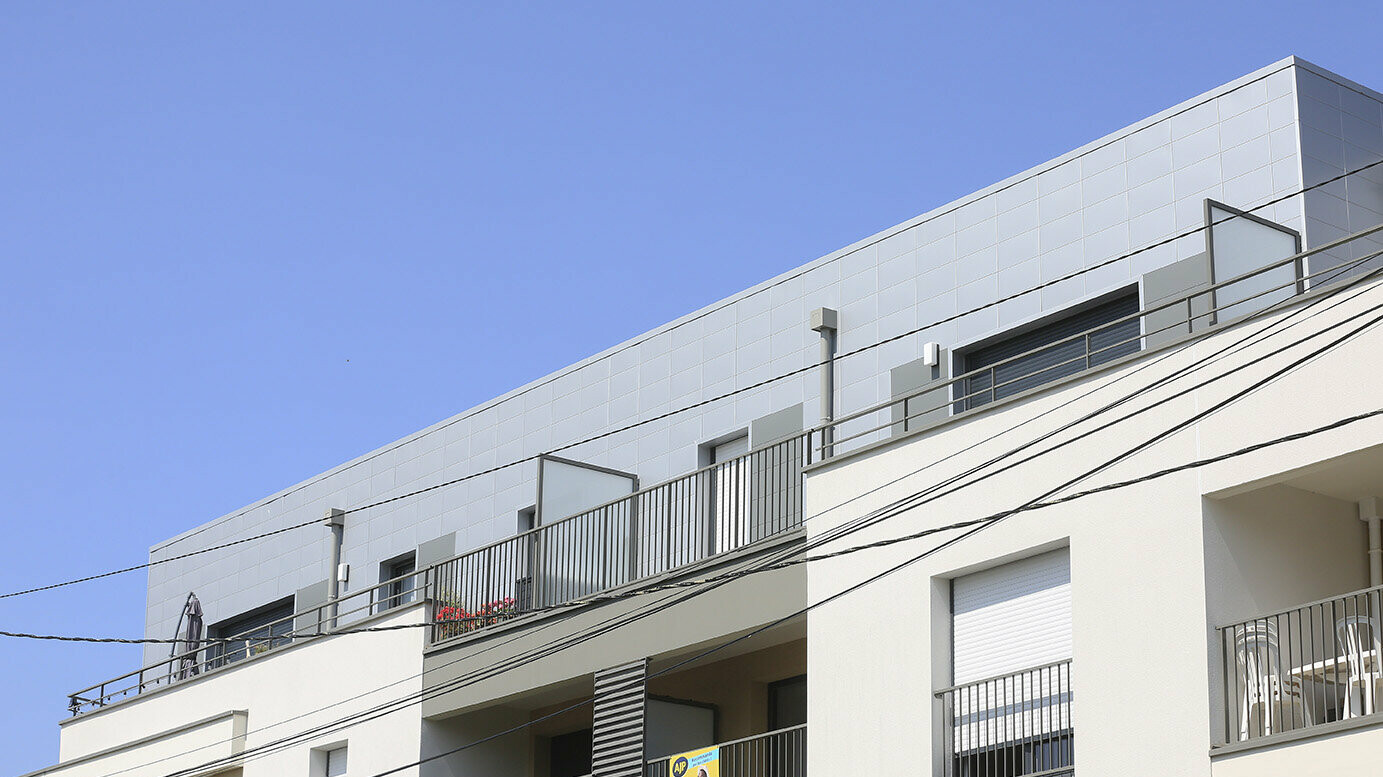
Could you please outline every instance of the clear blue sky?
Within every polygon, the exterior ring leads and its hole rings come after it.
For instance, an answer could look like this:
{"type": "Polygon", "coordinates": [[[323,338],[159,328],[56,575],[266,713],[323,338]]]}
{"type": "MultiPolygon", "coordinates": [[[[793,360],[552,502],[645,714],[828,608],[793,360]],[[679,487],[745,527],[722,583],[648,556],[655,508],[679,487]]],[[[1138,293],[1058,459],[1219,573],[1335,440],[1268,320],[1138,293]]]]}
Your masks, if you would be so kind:
{"type": "MultiPolygon", "coordinates": [[[[0,593],[142,561],[153,544],[696,308],[1044,160],[1292,53],[1370,85],[1383,85],[1374,2],[1353,3],[1141,3],[885,4],[833,3],[7,3],[0,10],[0,369],[0,514],[4,531],[0,593]]],[[[0,641],[0,776],[54,763],[65,693],[137,667],[138,648],[0,641]]],[[[0,601],[0,629],[138,637],[142,633],[145,576],[138,573],[52,593],[0,601]]]]}

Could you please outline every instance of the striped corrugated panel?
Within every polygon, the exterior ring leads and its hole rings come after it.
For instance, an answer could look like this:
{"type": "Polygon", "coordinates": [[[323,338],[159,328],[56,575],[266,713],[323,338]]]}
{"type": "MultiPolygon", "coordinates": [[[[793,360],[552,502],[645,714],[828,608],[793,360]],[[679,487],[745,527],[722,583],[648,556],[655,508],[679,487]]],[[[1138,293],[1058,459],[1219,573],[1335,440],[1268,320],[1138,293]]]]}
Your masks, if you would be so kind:
{"type": "Polygon", "coordinates": [[[644,731],[647,661],[642,660],[600,671],[595,674],[595,691],[593,733],[592,777],[641,777],[644,763],[644,731]]]}

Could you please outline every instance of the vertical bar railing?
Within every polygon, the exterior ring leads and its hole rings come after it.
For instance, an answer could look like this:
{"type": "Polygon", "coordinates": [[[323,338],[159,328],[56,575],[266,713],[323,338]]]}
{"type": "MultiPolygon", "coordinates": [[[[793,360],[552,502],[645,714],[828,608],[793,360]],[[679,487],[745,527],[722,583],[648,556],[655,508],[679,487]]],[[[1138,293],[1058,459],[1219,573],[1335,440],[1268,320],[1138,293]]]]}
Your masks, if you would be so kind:
{"type": "Polygon", "coordinates": [[[250,661],[277,649],[330,633],[336,628],[344,628],[377,614],[380,601],[387,597],[413,597],[425,585],[421,576],[410,574],[341,596],[334,602],[311,606],[241,633],[203,639],[198,646],[144,666],[136,670],[68,695],[68,707],[74,716],[136,696],[149,690],[192,679],[210,671],[250,661]],[[337,627],[327,628],[329,621],[323,615],[334,607],[337,627]]]}
{"type": "Polygon", "coordinates": [[[1273,613],[1217,628],[1221,667],[1222,743],[1238,743],[1328,723],[1379,714],[1383,685],[1383,588],[1375,587],[1273,613]]]}
{"type": "MultiPolygon", "coordinates": [[[[805,723],[795,726],[724,743],[707,743],[697,751],[715,747],[718,752],[717,764],[720,777],[806,777],[807,729],[805,723]]],[[[677,754],[668,754],[647,760],[644,777],[672,777],[672,764],[677,754]]],[[[696,777],[695,771],[681,777],[696,777]]]]}
{"type": "Polygon", "coordinates": [[[1072,713],[1071,660],[1066,660],[955,686],[936,693],[941,703],[941,737],[943,745],[943,776],[948,777],[1017,777],[1021,775],[1068,775],[1074,773],[1072,713]]]}
{"type": "Polygon", "coordinates": [[[1138,352],[1157,336],[1170,341],[1178,335],[1205,331],[1229,320],[1274,309],[1310,287],[1339,280],[1348,271],[1382,255],[1372,249],[1344,265],[1328,267],[1306,275],[1302,263],[1305,257],[1336,248],[1383,230],[1379,225],[1232,277],[1142,309],[974,369],[935,380],[909,393],[835,418],[812,432],[807,459],[818,461],[894,437],[896,430],[913,431],[911,403],[941,393],[945,399],[925,412],[943,411],[946,416],[958,415],[1138,352]],[[1254,287],[1224,305],[1216,301],[1215,292],[1250,280],[1254,287]],[[1204,302],[1204,309],[1198,309],[1197,301],[1204,302]],[[1229,309],[1230,316],[1218,318],[1229,309]]]}
{"type": "Polygon", "coordinates": [[[801,525],[803,471],[809,446],[808,433],[802,433],[467,553],[436,565],[432,571],[434,606],[433,642],[449,639],[532,612],[557,607],[644,579],[657,576],[792,530],[801,525]]]}

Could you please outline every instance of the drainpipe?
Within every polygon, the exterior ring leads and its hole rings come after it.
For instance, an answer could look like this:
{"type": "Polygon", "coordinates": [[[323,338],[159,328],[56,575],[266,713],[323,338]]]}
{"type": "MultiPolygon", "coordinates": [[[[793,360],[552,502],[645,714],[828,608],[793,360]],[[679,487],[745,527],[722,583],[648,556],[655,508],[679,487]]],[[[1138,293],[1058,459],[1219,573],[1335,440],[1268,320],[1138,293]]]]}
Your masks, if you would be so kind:
{"type": "Polygon", "coordinates": [[[1366,522],[1368,527],[1368,548],[1370,587],[1383,586],[1383,533],[1380,529],[1381,501],[1378,497],[1371,497],[1358,503],[1359,515],[1360,519],[1366,522]]]}
{"type": "Polygon", "coordinates": [[[328,592],[329,614],[328,627],[334,629],[337,621],[337,601],[340,591],[341,573],[341,559],[343,540],[345,511],[338,508],[331,508],[326,511],[324,522],[330,530],[328,592]]]}
{"type": "Polygon", "coordinates": [[[832,456],[833,430],[830,425],[834,417],[834,362],[839,315],[836,310],[823,307],[812,310],[810,318],[810,328],[820,334],[820,369],[821,421],[822,432],[821,441],[821,453],[823,459],[832,456]]]}

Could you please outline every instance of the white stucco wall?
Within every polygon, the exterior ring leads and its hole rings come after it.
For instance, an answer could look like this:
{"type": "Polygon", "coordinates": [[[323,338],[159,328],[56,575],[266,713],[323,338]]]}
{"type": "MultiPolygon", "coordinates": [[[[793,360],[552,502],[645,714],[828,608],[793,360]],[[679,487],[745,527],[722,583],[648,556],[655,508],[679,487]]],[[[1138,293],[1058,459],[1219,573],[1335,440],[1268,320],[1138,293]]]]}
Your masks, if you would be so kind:
{"type": "MultiPolygon", "coordinates": [[[[949,684],[949,646],[935,628],[949,621],[944,580],[972,570],[1069,543],[1071,560],[1075,753],[1077,775],[1210,775],[1214,723],[1209,694],[1214,657],[1208,647],[1214,621],[1207,611],[1207,579],[1218,588],[1215,601],[1256,601],[1252,592],[1229,590],[1254,581],[1206,565],[1223,563],[1225,553],[1206,551],[1204,493],[1236,484],[1262,483],[1304,464],[1377,444],[1383,437],[1383,423],[1376,419],[1256,454],[1016,516],[809,615],[810,769],[817,774],[915,773],[919,764],[939,763],[933,692],[949,684]]],[[[937,483],[1011,447],[1048,445],[1043,436],[1110,399],[1135,394],[1115,415],[1124,416],[1238,364],[1246,369],[1049,455],[890,519],[883,526],[836,541],[829,548],[915,531],[1010,509],[1230,395],[1325,341],[1288,347],[1287,341],[1332,324],[1353,322],[1368,306],[1383,303],[1383,288],[1375,283],[1366,293],[1323,312],[1303,325],[1227,352],[1216,362],[1211,355],[1260,324],[1246,324],[1166,355],[1146,354],[1130,364],[1055,388],[812,472],[805,491],[809,535],[819,536],[834,525],[937,483]],[[1193,365],[1209,365],[1192,378],[1141,391],[1153,378],[1193,365]]],[[[1223,411],[1084,482],[1085,488],[1138,475],[1376,408],[1379,396],[1366,378],[1383,366],[1383,335],[1374,329],[1223,411]],[[1330,402],[1320,402],[1320,386],[1331,385],[1330,402]]],[[[809,565],[808,598],[812,603],[937,544],[952,533],[809,565]]],[[[1354,530],[1338,506],[1303,497],[1296,508],[1319,507],[1332,532],[1348,537],[1354,530]]],[[[1359,569],[1352,557],[1298,590],[1347,585],[1359,569]]],[[[1317,773],[1261,764],[1255,774],[1317,773]]],[[[1309,575],[1318,567],[1305,561],[1292,574],[1309,575]]]]}
{"type": "MultiPolygon", "coordinates": [[[[406,628],[393,631],[338,635],[300,643],[65,722],[62,730],[60,766],[43,774],[67,777],[156,777],[236,753],[253,753],[253,748],[421,691],[423,628],[406,628]],[[238,710],[243,714],[241,743],[230,743],[230,725],[213,724],[195,732],[164,735],[194,721],[230,715],[238,710]]],[[[241,767],[245,777],[277,777],[308,774],[311,748],[346,742],[351,774],[371,774],[418,760],[422,716],[416,703],[392,713],[322,734],[262,756],[248,758],[241,767]]],[[[425,609],[417,604],[371,621],[367,625],[383,626],[422,623],[425,609]]],[[[417,775],[416,768],[399,774],[417,775]]]]}

